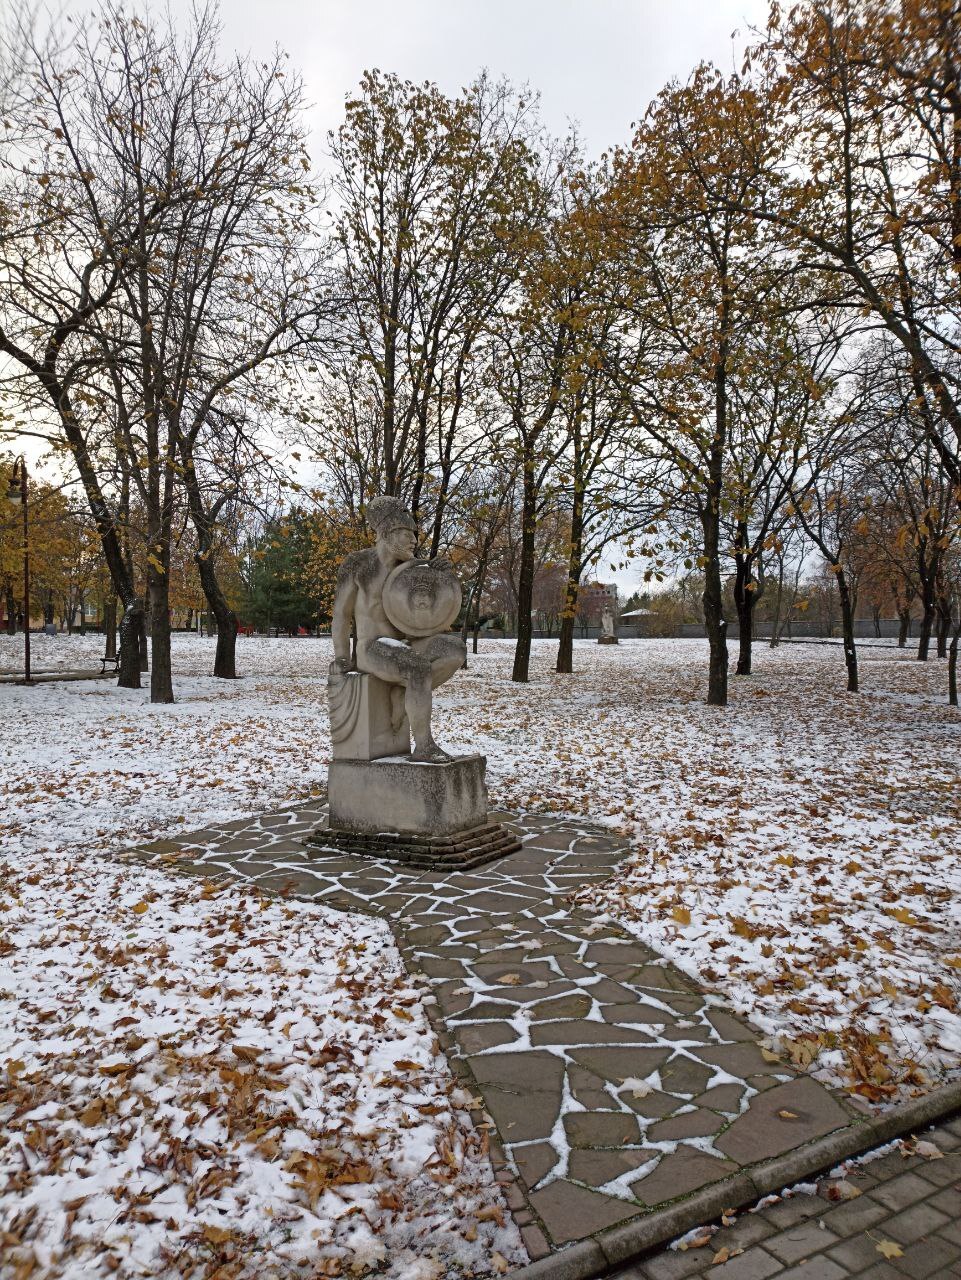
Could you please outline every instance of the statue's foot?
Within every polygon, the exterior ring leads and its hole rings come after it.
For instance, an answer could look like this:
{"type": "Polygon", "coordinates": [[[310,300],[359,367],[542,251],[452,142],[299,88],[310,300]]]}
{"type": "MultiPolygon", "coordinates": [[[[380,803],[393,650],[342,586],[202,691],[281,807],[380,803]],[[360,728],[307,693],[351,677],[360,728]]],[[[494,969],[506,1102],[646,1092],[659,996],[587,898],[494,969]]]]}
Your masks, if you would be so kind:
{"type": "Polygon", "coordinates": [[[410,757],[413,761],[435,763],[443,763],[451,761],[453,757],[431,739],[422,746],[416,746],[410,757]]]}
{"type": "Polygon", "coordinates": [[[390,716],[391,728],[396,733],[401,729],[405,715],[405,690],[403,686],[392,686],[390,690],[390,716]]]}

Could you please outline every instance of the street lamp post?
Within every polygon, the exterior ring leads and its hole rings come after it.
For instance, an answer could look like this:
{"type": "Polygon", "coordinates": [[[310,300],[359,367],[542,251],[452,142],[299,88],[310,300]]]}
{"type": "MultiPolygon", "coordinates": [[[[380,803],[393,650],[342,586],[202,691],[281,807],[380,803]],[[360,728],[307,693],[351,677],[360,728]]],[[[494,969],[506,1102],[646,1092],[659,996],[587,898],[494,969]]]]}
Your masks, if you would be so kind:
{"type": "Polygon", "coordinates": [[[24,602],[24,667],[25,683],[31,683],[30,638],[30,586],[28,536],[28,480],[25,460],[23,455],[16,460],[10,479],[7,497],[12,505],[22,506],[23,548],[24,602]]]}

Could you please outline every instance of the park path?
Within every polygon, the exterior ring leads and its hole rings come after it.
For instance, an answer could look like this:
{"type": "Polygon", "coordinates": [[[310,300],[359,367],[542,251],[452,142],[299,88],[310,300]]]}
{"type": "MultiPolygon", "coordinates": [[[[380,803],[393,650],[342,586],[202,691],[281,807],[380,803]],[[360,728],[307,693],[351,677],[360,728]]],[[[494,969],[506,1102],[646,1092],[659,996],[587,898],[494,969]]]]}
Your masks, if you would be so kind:
{"type": "Polygon", "coordinates": [[[209,876],[222,873],[272,891],[378,916],[391,925],[408,969],[429,984],[428,1007],[442,1049],[476,1099],[475,1122],[492,1125],[491,1160],[533,1259],[649,1212],[857,1122],[858,1112],[846,1099],[761,1050],[758,1030],[627,933],[570,908],[567,896],[587,882],[604,880],[628,850],[625,842],[569,818],[532,816],[504,819],[522,841],[521,851],[468,873],[412,872],[393,862],[334,854],[306,840],[324,824],[320,804],[217,825],[131,850],[126,855],[209,876]]]}

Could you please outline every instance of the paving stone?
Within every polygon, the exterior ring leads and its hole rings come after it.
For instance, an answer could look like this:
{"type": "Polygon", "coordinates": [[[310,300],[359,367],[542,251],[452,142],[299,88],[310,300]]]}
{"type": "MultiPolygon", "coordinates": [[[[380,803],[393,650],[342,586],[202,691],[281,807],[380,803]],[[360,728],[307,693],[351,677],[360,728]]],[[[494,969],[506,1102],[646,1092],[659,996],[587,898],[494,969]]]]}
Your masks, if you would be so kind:
{"type": "Polygon", "coordinates": [[[726,1011],[718,1008],[710,1008],[704,1014],[723,1040],[757,1042],[757,1033],[745,1021],[726,1011]]]}
{"type": "Polygon", "coordinates": [[[578,1063],[598,1075],[613,1082],[619,1083],[626,1079],[634,1078],[643,1079],[664,1064],[669,1054],[669,1050],[655,1047],[611,1046],[612,1047],[578,1048],[571,1050],[570,1056],[578,1063]]]}
{"type": "Polygon", "coordinates": [[[482,1089],[485,1100],[504,1141],[525,1141],[549,1137],[560,1109],[564,1065],[560,1059],[548,1053],[534,1051],[509,1054],[492,1053],[468,1058],[468,1063],[482,1089]]]}
{"type": "Polygon", "coordinates": [[[691,1147],[680,1146],[673,1152],[663,1156],[654,1170],[631,1185],[631,1193],[646,1205],[653,1206],[689,1193],[701,1187],[737,1172],[737,1165],[728,1160],[709,1156],[691,1147]]]}
{"type": "Polygon", "coordinates": [[[720,1067],[731,1074],[742,1079],[751,1076],[769,1077],[773,1075],[791,1075],[790,1070],[780,1063],[772,1064],[765,1061],[761,1052],[760,1046],[752,1042],[742,1042],[737,1044],[715,1045],[707,1045],[702,1049],[692,1050],[703,1062],[720,1067]]]}
{"type": "Polygon", "coordinates": [[[593,1110],[609,1110],[616,1104],[611,1094],[605,1087],[606,1082],[600,1077],[579,1066],[572,1065],[567,1068],[567,1079],[573,1097],[580,1105],[593,1110]]]}
{"type": "Polygon", "coordinates": [[[925,1239],[950,1222],[948,1216],[922,1202],[916,1204],[885,1220],[882,1231],[892,1239],[903,1244],[925,1239]]]}
{"type": "Polygon", "coordinates": [[[661,1071],[661,1084],[665,1091],[690,1097],[702,1093],[714,1074],[713,1070],[687,1056],[683,1053],[675,1053],[673,1057],[667,1062],[661,1071]]]}
{"type": "Polygon", "coordinates": [[[898,1211],[932,1194],[930,1185],[924,1178],[913,1172],[906,1172],[874,1188],[870,1193],[872,1198],[892,1211],[898,1211]]]}
{"type": "Polygon", "coordinates": [[[571,1147],[623,1147],[638,1143],[640,1139],[640,1128],[634,1115],[618,1112],[589,1111],[569,1113],[564,1118],[564,1125],[571,1147]]]}
{"type": "MultiPolygon", "coordinates": [[[[928,1236],[915,1243],[905,1245],[903,1256],[896,1259],[895,1264],[899,1271],[918,1280],[928,1280],[946,1272],[950,1274],[949,1269],[955,1267],[961,1257],[961,1248],[935,1236],[928,1236]]],[[[955,1270],[953,1275],[957,1276],[959,1272],[955,1270]]]]}
{"type": "MultiPolygon", "coordinates": [[[[645,1261],[638,1270],[638,1275],[648,1280],[684,1280],[703,1271],[704,1267],[709,1264],[711,1259],[699,1256],[703,1251],[689,1251],[666,1250],[657,1256],[645,1261]]],[[[622,1280],[631,1280],[629,1271],[622,1280]]]]}
{"type": "Polygon", "coordinates": [[[819,1225],[819,1219],[812,1218],[805,1222],[798,1223],[784,1231],[770,1237],[765,1242],[765,1248],[786,1264],[796,1263],[813,1254],[827,1249],[837,1242],[837,1238],[832,1231],[819,1225]]]}
{"type": "MultiPolygon", "coordinates": [[[[716,1266],[711,1265],[705,1274],[709,1274],[712,1280],[765,1280],[769,1277],[781,1274],[783,1265],[762,1248],[756,1248],[716,1266]]],[[[705,1252],[715,1251],[714,1245],[720,1248],[720,1244],[716,1238],[705,1252]]]]}
{"type": "Polygon", "coordinates": [[[592,1191],[560,1178],[530,1196],[532,1206],[556,1246],[582,1239],[637,1214],[637,1205],[592,1191]]]}
{"type": "Polygon", "coordinates": [[[829,1228],[839,1236],[849,1235],[868,1230],[888,1216],[888,1210],[868,1196],[864,1195],[856,1199],[842,1203],[822,1215],[829,1228]]]}
{"type": "Polygon", "coordinates": [[[733,1226],[724,1229],[714,1237],[718,1249],[725,1245],[732,1249],[737,1248],[747,1249],[774,1234],[776,1229],[768,1222],[763,1214],[746,1212],[737,1218],[733,1226]]]}
{"type": "Polygon", "coordinates": [[[619,939],[600,942],[591,942],[584,953],[584,960],[589,964],[604,968],[629,965],[644,966],[656,958],[656,954],[642,944],[628,939],[619,939]]]}
{"type": "Polygon", "coordinates": [[[948,1226],[941,1228],[939,1235],[952,1242],[961,1245],[961,1220],[949,1222],[948,1226]]]}
{"type": "Polygon", "coordinates": [[[549,1142],[539,1142],[511,1149],[512,1155],[520,1175],[528,1187],[533,1187],[553,1170],[559,1158],[557,1151],[549,1142]]]}
{"type": "Polygon", "coordinates": [[[815,1216],[823,1216],[824,1201],[817,1196],[798,1194],[783,1199],[772,1205],[765,1207],[763,1214],[776,1229],[781,1230],[815,1216]]]}
{"type": "Polygon", "coordinates": [[[592,1001],[590,996],[582,993],[577,993],[551,1000],[537,1002],[529,1008],[529,1015],[533,1021],[537,1021],[561,1019],[584,1019],[592,1009],[592,1001]]]}
{"type": "Polygon", "coordinates": [[[534,1224],[521,1227],[520,1232],[523,1243],[532,1261],[548,1256],[551,1251],[550,1244],[541,1229],[534,1224]]]}
{"type": "MultiPolygon", "coordinates": [[[[827,1091],[810,1077],[803,1077],[778,1086],[753,1098],[748,1108],[715,1142],[716,1148],[742,1165],[770,1158],[849,1124],[849,1116],[827,1091]],[[793,1118],[783,1118],[781,1112],[789,1112],[793,1118]]],[[[736,1048],[750,1048],[754,1046],[741,1045],[736,1048]]]]}
{"type": "Polygon", "coordinates": [[[705,1136],[710,1136],[716,1133],[724,1122],[717,1113],[707,1110],[697,1109],[662,1120],[647,1129],[646,1137],[655,1142],[705,1136]]]}
{"type": "Polygon", "coordinates": [[[466,1022],[477,1020],[500,1020],[509,1019],[516,1011],[517,1006],[513,1002],[482,1000],[473,1003],[473,994],[457,996],[449,996],[443,1002],[438,998],[444,1011],[451,1019],[452,1029],[466,1022]],[[448,1007],[448,1001],[460,1001],[457,1014],[451,1012],[448,1007]]]}
{"type": "Polygon", "coordinates": [[[450,1024],[456,1043],[465,1054],[475,1054],[484,1050],[511,1043],[517,1040],[518,1032],[510,1026],[502,1022],[490,1022],[486,1024],[477,1025],[458,1023],[450,1024]]]}
{"type": "Polygon", "coordinates": [[[664,1011],[653,1006],[641,1003],[619,1003],[611,1005],[606,1005],[601,1009],[602,1016],[607,1022],[620,1025],[647,1024],[663,1024],[669,1020],[671,1016],[664,1011]]]}
{"type": "Polygon", "coordinates": [[[679,1105],[679,1100],[674,1096],[655,1090],[641,1097],[635,1097],[633,1089],[618,1089],[618,1096],[622,1102],[632,1109],[640,1116],[648,1120],[656,1120],[675,1112],[679,1105]]]}
{"type": "Polygon", "coordinates": [[[568,1177],[574,1181],[587,1183],[595,1187],[602,1186],[612,1180],[637,1169],[656,1157],[658,1153],[655,1149],[627,1150],[581,1148],[570,1151],[568,1177]]]}
{"type": "Polygon", "coordinates": [[[716,1086],[691,1099],[694,1104],[729,1114],[738,1114],[745,1089],[739,1084],[725,1084],[716,1086]]]}
{"type": "Polygon", "coordinates": [[[840,1265],[824,1256],[818,1256],[802,1262],[778,1274],[778,1280],[845,1280],[849,1273],[840,1265]]]}
{"type": "Polygon", "coordinates": [[[938,1187],[944,1187],[961,1182],[961,1161],[953,1155],[948,1155],[942,1159],[927,1161],[916,1167],[915,1172],[926,1181],[938,1187]]]}
{"type": "Polygon", "coordinates": [[[606,977],[601,977],[598,981],[590,983],[585,989],[596,1000],[604,1005],[631,1004],[637,1004],[639,997],[637,992],[624,984],[615,982],[606,977]]]}
{"type": "Polygon", "coordinates": [[[932,1197],[925,1201],[934,1207],[948,1214],[951,1219],[955,1221],[961,1220],[961,1182],[955,1185],[941,1189],[932,1197]]]}
{"type": "Polygon", "coordinates": [[[852,1273],[858,1273],[877,1262],[880,1256],[877,1250],[877,1244],[882,1235],[863,1232],[839,1243],[827,1250],[827,1256],[852,1273]]]}
{"type": "Polygon", "coordinates": [[[582,1019],[577,1021],[543,1022],[532,1025],[530,1029],[530,1042],[534,1046],[553,1045],[572,1046],[586,1044],[643,1045],[656,1044],[656,1041],[635,1029],[627,1029],[604,1022],[586,1021],[582,1019]]]}

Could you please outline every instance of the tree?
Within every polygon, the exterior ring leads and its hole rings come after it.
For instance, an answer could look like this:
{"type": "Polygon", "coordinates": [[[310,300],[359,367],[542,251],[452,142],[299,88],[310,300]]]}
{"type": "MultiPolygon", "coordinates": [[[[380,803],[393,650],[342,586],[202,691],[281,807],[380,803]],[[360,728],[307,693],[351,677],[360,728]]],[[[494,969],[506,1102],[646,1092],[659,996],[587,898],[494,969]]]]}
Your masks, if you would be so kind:
{"type": "MultiPolygon", "coordinates": [[[[457,98],[448,98],[433,84],[416,85],[370,70],[363,75],[359,97],[348,102],[346,121],[331,139],[334,162],[333,191],[340,209],[336,222],[343,307],[336,345],[321,354],[329,376],[324,399],[332,417],[342,485],[361,503],[377,491],[405,497],[418,521],[430,515],[432,551],[436,551],[455,476],[465,468],[463,419],[476,379],[476,352],[492,316],[516,277],[517,264],[539,207],[536,101],[482,75],[457,98]]],[[[328,444],[326,416],[321,431],[328,444]]]]}
{"type": "Polygon", "coordinates": [[[773,2],[766,42],[752,53],[768,100],[784,123],[785,153],[766,164],[771,177],[763,198],[753,189],[738,195],[712,179],[711,197],[770,226],[797,262],[819,273],[852,309],[860,309],[903,349],[916,397],[925,404],[924,430],[961,502],[961,408],[956,371],[961,310],[961,162],[958,147],[961,119],[958,49],[961,45],[961,13],[953,0],[807,0],[785,12],[773,2]]]}
{"type": "Polygon", "coordinates": [[[33,45],[36,90],[22,108],[40,119],[20,175],[21,208],[28,209],[26,182],[41,180],[40,250],[28,248],[29,218],[9,256],[20,268],[19,330],[25,337],[37,331],[28,321],[40,298],[47,327],[40,358],[7,333],[5,351],[41,384],[60,411],[63,437],[84,482],[119,592],[130,610],[137,610],[117,535],[118,518],[102,483],[113,454],[144,507],[148,548],[145,563],[151,618],[151,701],[172,701],[169,632],[169,579],[171,539],[180,483],[197,530],[200,579],[219,622],[216,675],[233,676],[235,620],[215,577],[215,522],[237,490],[232,476],[212,495],[220,458],[246,452],[248,463],[259,453],[243,432],[253,404],[258,424],[283,401],[261,375],[314,336],[301,331],[316,313],[315,255],[304,253],[315,197],[307,179],[300,83],[286,72],[282,55],[263,67],[244,60],[219,65],[215,9],[198,9],[181,38],[171,26],[128,16],[114,0],[103,0],[93,27],[79,27],[69,48],[33,45]],[[241,441],[224,444],[231,425],[241,431],[241,441]],[[86,423],[77,418],[77,401],[89,410],[86,423]]]}
{"type": "Polygon", "coordinates": [[[728,659],[722,585],[722,522],[726,500],[725,475],[732,448],[734,386],[750,365],[749,338],[765,328],[778,280],[763,225],[741,207],[763,197],[776,140],[762,98],[754,88],[704,65],[696,70],[686,85],[670,85],[653,103],[628,150],[615,153],[607,210],[612,252],[623,261],[622,301],[635,337],[633,357],[622,359],[618,380],[641,441],[669,464],[672,477],[664,496],[666,508],[691,510],[701,532],[696,562],[704,574],[704,619],[710,646],[707,701],[714,706],[727,703],[728,659]]]}

